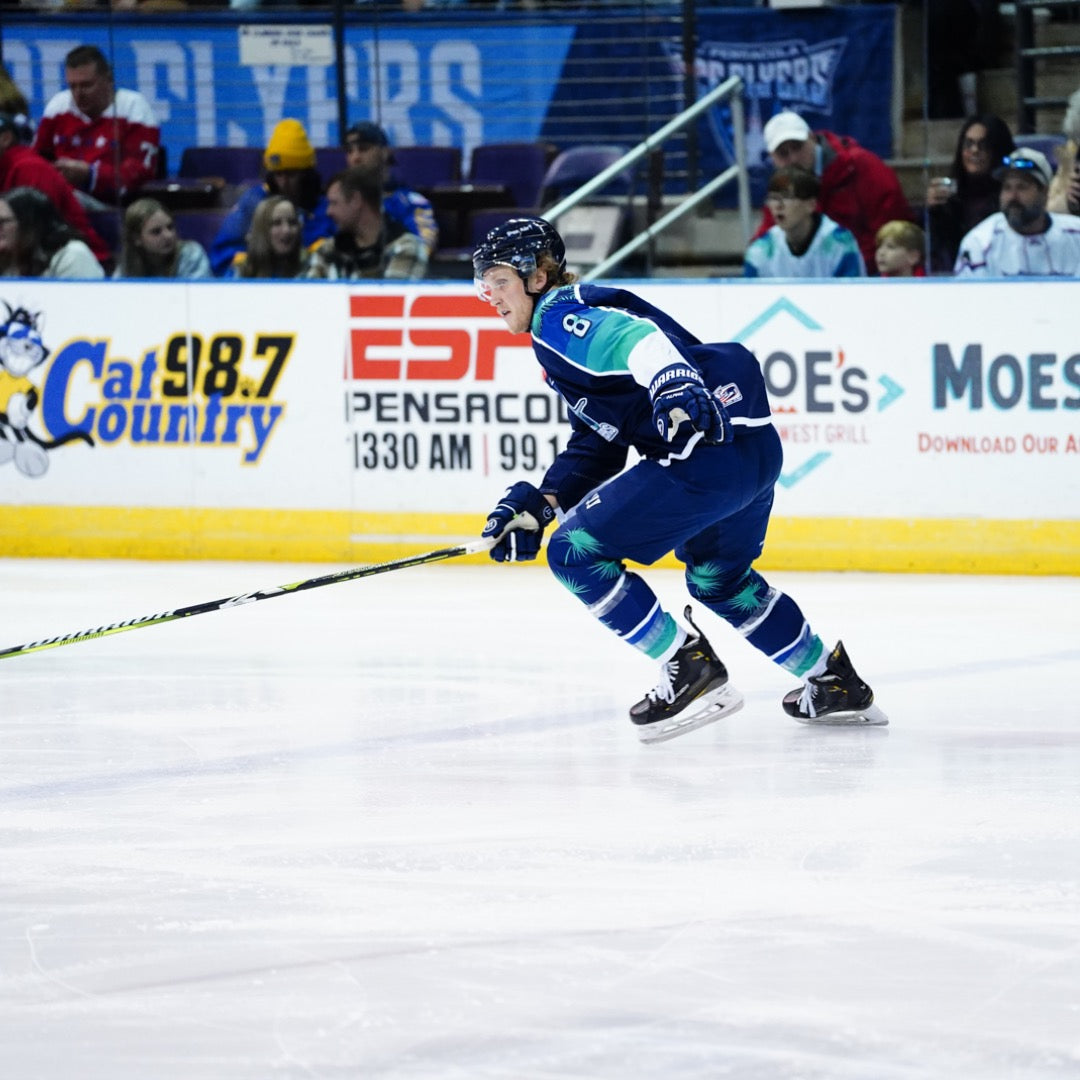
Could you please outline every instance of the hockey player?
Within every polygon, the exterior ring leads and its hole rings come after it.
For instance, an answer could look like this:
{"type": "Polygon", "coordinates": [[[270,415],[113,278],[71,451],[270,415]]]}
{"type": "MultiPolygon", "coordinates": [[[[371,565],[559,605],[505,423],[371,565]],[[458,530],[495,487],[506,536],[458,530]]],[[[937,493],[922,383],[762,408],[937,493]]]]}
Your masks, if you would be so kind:
{"type": "Polygon", "coordinates": [[[805,683],[782,699],[785,712],[802,722],[883,724],[888,721],[851,665],[841,642],[829,653],[792,599],[766,581],[751,565],[762,550],[782,457],[760,368],[752,354],[740,344],[704,344],[667,315],[628,291],[579,283],[565,269],[565,246],[555,228],[539,217],[510,220],[492,230],[472,256],[478,291],[497,311],[513,334],[531,332],[535,353],[552,388],[567,402],[573,434],[537,487],[523,480],[508,489],[489,516],[482,535],[499,539],[490,552],[495,561],[535,560],[545,526],[560,518],[548,548],[548,566],[605,626],[660,664],[659,684],[629,710],[642,742],[660,742],[734,712],[743,704],[720,661],[685,609],[688,630],[667,613],[643,578],[625,568],[625,559],[648,565],[672,550],[685,565],[688,591],[776,663],[805,683]],[[625,470],[629,447],[640,453],[640,461],[625,470]]]}

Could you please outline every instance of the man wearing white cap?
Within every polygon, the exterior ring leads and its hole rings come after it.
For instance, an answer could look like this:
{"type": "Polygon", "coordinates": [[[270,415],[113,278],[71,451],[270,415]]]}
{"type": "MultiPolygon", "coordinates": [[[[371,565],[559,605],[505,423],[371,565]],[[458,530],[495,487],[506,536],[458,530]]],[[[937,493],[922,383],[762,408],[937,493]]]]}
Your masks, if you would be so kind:
{"type": "MultiPolygon", "coordinates": [[[[876,235],[881,226],[892,220],[912,220],[911,211],[896,174],[884,161],[849,136],[840,136],[828,131],[813,132],[805,120],[795,112],[783,111],[773,116],[762,129],[765,145],[776,168],[797,165],[816,174],[821,182],[819,208],[822,213],[851,232],[856,238],[866,267],[875,267],[876,235]]],[[[775,223],[767,205],[755,238],[764,235],[775,223]]]]}
{"type": "Polygon", "coordinates": [[[956,277],[971,278],[1025,276],[1080,276],[1080,217],[1047,211],[1048,191],[1053,175],[1048,159],[1037,150],[1020,146],[992,174],[1001,181],[1000,210],[975,226],[962,240],[954,270],[956,277]]]}

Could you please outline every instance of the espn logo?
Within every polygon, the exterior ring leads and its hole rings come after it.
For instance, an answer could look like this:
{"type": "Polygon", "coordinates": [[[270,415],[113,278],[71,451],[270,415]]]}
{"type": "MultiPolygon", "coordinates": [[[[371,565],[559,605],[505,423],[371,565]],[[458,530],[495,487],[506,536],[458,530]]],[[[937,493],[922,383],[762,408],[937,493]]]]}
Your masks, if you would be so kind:
{"type": "Polygon", "coordinates": [[[527,335],[512,335],[492,307],[474,295],[427,294],[411,295],[373,293],[349,296],[349,347],[344,375],[346,380],[420,380],[453,381],[471,377],[477,381],[492,381],[495,377],[496,354],[500,348],[528,349],[531,356],[531,341],[527,335]]]}

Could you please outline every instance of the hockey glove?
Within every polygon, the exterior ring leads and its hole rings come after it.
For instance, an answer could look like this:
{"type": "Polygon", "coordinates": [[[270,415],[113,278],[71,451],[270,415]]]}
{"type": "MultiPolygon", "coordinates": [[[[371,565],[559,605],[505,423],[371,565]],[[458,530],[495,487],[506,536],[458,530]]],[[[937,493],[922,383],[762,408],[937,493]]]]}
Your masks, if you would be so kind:
{"type": "Polygon", "coordinates": [[[673,439],[680,424],[685,421],[703,434],[705,443],[720,444],[730,438],[730,423],[721,403],[705,386],[700,374],[688,364],[675,364],[662,369],[653,380],[649,388],[653,411],[653,423],[661,437],[668,442],[673,439]]]}
{"type": "Polygon", "coordinates": [[[535,560],[540,549],[543,530],[555,517],[555,511],[538,489],[528,482],[519,482],[508,488],[489,516],[482,534],[483,538],[500,537],[488,554],[496,562],[535,560]]]}

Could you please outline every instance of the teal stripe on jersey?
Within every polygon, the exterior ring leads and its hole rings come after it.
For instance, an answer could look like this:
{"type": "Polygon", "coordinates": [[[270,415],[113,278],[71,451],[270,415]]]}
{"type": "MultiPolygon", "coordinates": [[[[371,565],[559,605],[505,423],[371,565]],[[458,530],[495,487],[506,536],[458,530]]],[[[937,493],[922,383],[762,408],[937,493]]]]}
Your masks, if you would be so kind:
{"type": "Polygon", "coordinates": [[[568,359],[592,372],[629,372],[629,354],[642,339],[653,333],[660,333],[655,326],[645,321],[633,318],[621,312],[599,309],[590,309],[601,316],[583,339],[573,339],[568,342],[568,359]]]}
{"type": "Polygon", "coordinates": [[[539,302],[534,319],[533,334],[546,345],[574,365],[595,375],[629,373],[629,356],[638,343],[649,335],[660,332],[654,323],[614,308],[590,307],[579,300],[575,290],[563,287],[548,293],[539,302]],[[539,323],[543,320],[547,320],[541,331],[539,323]]]}

